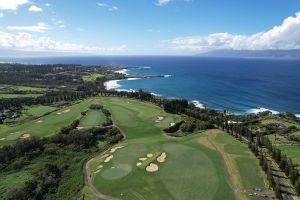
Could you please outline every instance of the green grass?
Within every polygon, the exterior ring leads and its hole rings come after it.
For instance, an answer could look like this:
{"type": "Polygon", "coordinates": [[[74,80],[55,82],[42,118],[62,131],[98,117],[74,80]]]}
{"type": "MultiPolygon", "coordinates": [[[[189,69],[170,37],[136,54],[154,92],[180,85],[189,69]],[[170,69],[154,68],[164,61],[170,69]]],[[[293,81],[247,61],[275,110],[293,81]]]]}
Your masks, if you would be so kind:
{"type": "Polygon", "coordinates": [[[41,105],[37,106],[25,107],[24,112],[24,114],[38,117],[39,116],[41,116],[45,114],[53,111],[57,109],[56,107],[46,106],[41,105]]]}
{"type": "Polygon", "coordinates": [[[41,92],[46,91],[51,89],[45,88],[35,87],[23,86],[7,85],[0,85],[0,87],[6,87],[6,88],[2,90],[9,90],[20,91],[24,91],[29,92],[27,91],[41,92]]]}
{"type": "Polygon", "coordinates": [[[0,176],[0,199],[1,199],[9,194],[8,193],[13,189],[16,189],[22,187],[24,183],[32,178],[32,176],[28,171],[24,170],[23,171],[9,174],[5,173],[1,173],[0,176]]]}
{"type": "Polygon", "coordinates": [[[86,115],[87,116],[84,116],[80,123],[79,127],[91,127],[100,126],[104,123],[106,118],[105,117],[101,110],[89,110],[86,115]]]}
{"type": "Polygon", "coordinates": [[[198,143],[199,137],[202,137],[201,133],[181,138],[171,138],[163,135],[162,129],[168,126],[172,122],[180,120],[179,116],[166,113],[160,108],[156,106],[138,101],[118,98],[102,98],[102,105],[111,111],[114,122],[126,136],[126,140],[117,146],[124,145],[124,148],[118,150],[113,154],[113,158],[109,163],[102,162],[105,160],[100,155],[91,162],[89,168],[92,174],[92,180],[95,187],[102,193],[126,200],[145,199],[149,199],[153,200],[160,199],[203,199],[207,200],[212,199],[235,199],[234,194],[229,184],[229,180],[225,166],[219,153],[208,148],[198,143]],[[158,152],[166,152],[167,155],[166,162],[162,163],[154,162],[159,167],[158,171],[151,173],[147,172],[145,168],[135,166],[141,157],[145,157],[148,152],[154,154],[158,152]],[[99,165],[103,165],[102,172],[94,173],[99,165]],[[165,118],[159,122],[155,122],[158,116],[165,118]]]}
{"type": "Polygon", "coordinates": [[[279,147],[279,149],[281,149],[283,154],[287,156],[287,157],[292,159],[296,164],[300,164],[300,146],[295,146],[285,145],[281,145],[277,147],[279,147]]]}
{"type": "Polygon", "coordinates": [[[95,74],[83,76],[82,79],[85,81],[96,81],[97,78],[100,78],[105,76],[105,75],[97,73],[95,73],[95,74]]]}
{"type": "Polygon", "coordinates": [[[0,99],[5,99],[20,98],[31,97],[35,97],[42,96],[42,94],[4,94],[0,93],[0,99]]]}
{"type": "Polygon", "coordinates": [[[81,112],[88,110],[89,106],[94,103],[96,103],[100,100],[97,97],[92,99],[88,99],[67,107],[63,108],[52,113],[48,115],[42,117],[38,119],[26,122],[20,125],[14,126],[0,125],[0,138],[4,138],[4,140],[0,140],[0,145],[10,144],[15,142],[22,134],[27,133],[31,136],[36,136],[43,137],[52,135],[59,131],[62,127],[66,127],[81,116],[81,112]]]}

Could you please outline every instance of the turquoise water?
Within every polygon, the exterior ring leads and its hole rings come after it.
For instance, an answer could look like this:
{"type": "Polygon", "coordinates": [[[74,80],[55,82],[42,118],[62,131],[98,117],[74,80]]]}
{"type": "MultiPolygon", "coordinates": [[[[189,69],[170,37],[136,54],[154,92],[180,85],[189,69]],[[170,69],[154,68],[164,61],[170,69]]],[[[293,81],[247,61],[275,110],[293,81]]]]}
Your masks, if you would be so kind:
{"type": "Polygon", "coordinates": [[[1,59],[2,61],[11,62],[17,62],[38,64],[53,63],[71,63],[91,65],[92,64],[102,64],[137,67],[138,66],[143,68],[128,71],[129,74],[153,74],[172,75],[170,77],[146,79],[118,81],[118,89],[125,90],[135,90],[142,89],[165,97],[178,98],[185,98],[191,101],[195,100],[206,107],[222,110],[227,109],[235,113],[243,113],[256,112],[260,109],[264,108],[279,112],[288,111],[300,114],[300,60],[235,59],[231,58],[214,58],[162,56],[115,57],[111,56],[105,57],[71,57],[49,58],[37,58],[1,59]]]}

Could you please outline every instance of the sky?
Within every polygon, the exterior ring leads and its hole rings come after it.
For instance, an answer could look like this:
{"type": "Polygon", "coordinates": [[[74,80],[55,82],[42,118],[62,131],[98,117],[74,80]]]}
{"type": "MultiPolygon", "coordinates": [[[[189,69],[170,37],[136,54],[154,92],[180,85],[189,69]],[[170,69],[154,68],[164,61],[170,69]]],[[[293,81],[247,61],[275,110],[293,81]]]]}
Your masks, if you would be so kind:
{"type": "Polygon", "coordinates": [[[209,51],[222,49],[245,50],[288,49],[300,49],[300,0],[294,0],[172,0],[0,0],[0,52],[56,52],[62,54],[114,55],[192,55],[209,51]]]}

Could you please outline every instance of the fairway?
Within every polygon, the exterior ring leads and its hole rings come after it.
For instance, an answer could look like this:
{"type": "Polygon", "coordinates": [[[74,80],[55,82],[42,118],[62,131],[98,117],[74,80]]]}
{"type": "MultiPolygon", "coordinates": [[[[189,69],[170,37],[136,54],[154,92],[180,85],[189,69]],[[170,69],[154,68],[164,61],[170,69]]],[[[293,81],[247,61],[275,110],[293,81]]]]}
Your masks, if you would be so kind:
{"type": "Polygon", "coordinates": [[[79,127],[89,128],[90,127],[101,126],[105,120],[105,116],[102,112],[101,110],[94,110],[92,109],[87,112],[87,113],[80,122],[79,127]]]}
{"type": "MultiPolygon", "coordinates": [[[[204,132],[181,138],[173,138],[163,135],[162,129],[170,125],[168,124],[174,122],[181,120],[179,116],[166,113],[160,108],[156,106],[138,101],[118,98],[101,98],[102,105],[111,111],[114,122],[123,132],[126,136],[126,140],[116,146],[118,148],[109,150],[91,160],[88,166],[91,176],[92,183],[97,190],[103,194],[122,199],[134,200],[143,199],[157,200],[170,199],[197,199],[201,200],[220,199],[248,199],[247,195],[241,194],[240,196],[236,195],[237,191],[237,186],[230,184],[232,180],[228,177],[230,172],[224,162],[222,153],[199,140],[207,139],[210,132],[204,132]],[[159,162],[158,158],[163,152],[166,156],[165,160],[159,162]],[[153,172],[147,171],[151,163],[153,172]]],[[[237,164],[236,166],[235,176],[245,178],[252,175],[256,172],[260,173],[257,162],[244,145],[236,145],[240,143],[229,136],[225,138],[225,142],[229,142],[225,151],[232,153],[240,158],[252,158],[251,163],[251,167],[256,167],[245,175],[239,172],[237,164]]],[[[240,181],[239,190],[245,189],[249,189],[256,186],[264,189],[264,185],[262,177],[256,177],[256,182],[250,180],[250,184],[240,181]]],[[[233,156],[233,162],[238,162],[233,156]]],[[[214,134],[214,139],[217,134],[226,135],[219,133],[214,134]]]]}
{"type": "MultiPolygon", "coordinates": [[[[9,144],[14,143],[17,139],[21,138],[25,138],[35,136],[43,137],[52,135],[59,131],[63,127],[65,127],[72,123],[75,120],[80,118],[82,112],[88,110],[90,105],[99,101],[99,98],[91,98],[93,99],[84,100],[70,106],[62,108],[48,115],[43,116],[37,119],[29,121],[19,125],[14,126],[0,125],[0,145],[9,144]]],[[[45,111],[45,107],[41,108],[37,108],[32,114],[40,114],[45,111]]]]}

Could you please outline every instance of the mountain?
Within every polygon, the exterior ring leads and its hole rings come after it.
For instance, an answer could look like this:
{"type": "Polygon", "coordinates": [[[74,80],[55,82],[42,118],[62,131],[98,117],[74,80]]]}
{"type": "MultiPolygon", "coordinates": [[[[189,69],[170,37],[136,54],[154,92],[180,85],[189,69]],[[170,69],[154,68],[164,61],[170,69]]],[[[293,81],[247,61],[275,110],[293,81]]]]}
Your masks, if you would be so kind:
{"type": "Polygon", "coordinates": [[[217,50],[204,53],[198,54],[198,56],[209,57],[227,57],[246,58],[267,58],[286,59],[300,59],[300,49],[295,49],[297,50],[217,50]]]}

